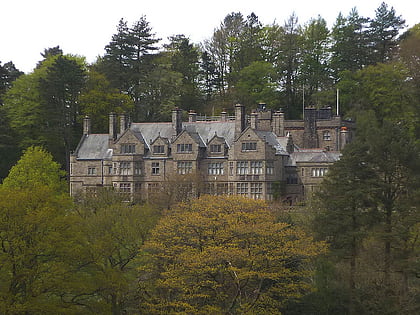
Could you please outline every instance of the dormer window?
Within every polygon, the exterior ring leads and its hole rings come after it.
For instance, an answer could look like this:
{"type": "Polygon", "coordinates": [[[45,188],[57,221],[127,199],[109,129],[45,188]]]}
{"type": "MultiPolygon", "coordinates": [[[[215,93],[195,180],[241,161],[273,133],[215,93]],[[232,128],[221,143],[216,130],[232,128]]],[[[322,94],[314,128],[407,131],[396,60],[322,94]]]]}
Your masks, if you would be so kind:
{"type": "Polygon", "coordinates": [[[124,154],[130,154],[135,153],[135,144],[122,144],[121,147],[121,153],[124,154]]]}
{"type": "Polygon", "coordinates": [[[192,144],[177,144],[177,153],[191,153],[192,151],[192,144]]]}
{"type": "Polygon", "coordinates": [[[163,154],[165,153],[165,149],[164,145],[154,145],[153,148],[153,153],[156,154],[163,154]]]}
{"type": "Polygon", "coordinates": [[[242,145],[242,151],[256,151],[257,147],[257,143],[255,142],[243,142],[242,145]]]}
{"type": "Polygon", "coordinates": [[[222,151],[222,145],[220,144],[211,144],[210,147],[210,152],[213,153],[221,153],[222,151]]]}

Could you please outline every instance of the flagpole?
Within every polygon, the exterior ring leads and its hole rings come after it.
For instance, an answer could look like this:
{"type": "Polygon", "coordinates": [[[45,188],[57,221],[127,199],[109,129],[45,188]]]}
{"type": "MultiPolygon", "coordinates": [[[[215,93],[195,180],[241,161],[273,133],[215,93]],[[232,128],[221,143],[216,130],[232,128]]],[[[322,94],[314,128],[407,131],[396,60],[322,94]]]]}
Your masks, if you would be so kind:
{"type": "Polygon", "coordinates": [[[339,90],[337,87],[337,91],[336,94],[337,92],[336,99],[336,113],[338,117],[339,115],[339,90]]]}
{"type": "Polygon", "coordinates": [[[305,97],[304,88],[304,84],[302,84],[302,118],[304,119],[305,101],[305,97]]]}

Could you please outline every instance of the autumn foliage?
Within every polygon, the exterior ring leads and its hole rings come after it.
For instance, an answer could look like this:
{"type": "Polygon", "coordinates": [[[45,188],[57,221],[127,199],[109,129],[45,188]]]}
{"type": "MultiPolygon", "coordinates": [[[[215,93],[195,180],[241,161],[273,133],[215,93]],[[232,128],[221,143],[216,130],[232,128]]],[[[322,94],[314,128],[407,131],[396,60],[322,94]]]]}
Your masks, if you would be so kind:
{"type": "Polygon", "coordinates": [[[277,222],[275,215],[264,202],[235,196],[204,196],[189,203],[181,204],[164,216],[153,231],[150,241],[146,243],[144,250],[147,255],[147,263],[141,269],[140,281],[144,292],[141,307],[147,314],[174,313],[200,314],[205,313],[277,314],[285,301],[299,297],[311,288],[310,278],[312,274],[311,260],[326,249],[324,243],[315,242],[300,229],[281,222],[277,222]]]}

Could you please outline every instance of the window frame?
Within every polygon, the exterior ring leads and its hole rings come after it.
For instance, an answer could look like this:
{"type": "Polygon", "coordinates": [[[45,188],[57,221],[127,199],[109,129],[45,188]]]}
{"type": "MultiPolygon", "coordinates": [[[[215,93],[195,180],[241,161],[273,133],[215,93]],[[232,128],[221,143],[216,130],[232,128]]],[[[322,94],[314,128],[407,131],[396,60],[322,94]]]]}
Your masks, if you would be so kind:
{"type": "Polygon", "coordinates": [[[193,164],[192,166],[192,161],[178,161],[177,164],[177,173],[181,175],[191,174],[192,172],[193,164]]]}
{"type": "Polygon", "coordinates": [[[207,174],[210,175],[224,175],[224,163],[222,162],[210,162],[209,164],[208,162],[208,167],[207,174]]]}
{"type": "Polygon", "coordinates": [[[255,141],[245,141],[247,142],[242,142],[241,147],[241,151],[244,152],[252,152],[257,151],[257,142],[255,141]]]}
{"type": "Polygon", "coordinates": [[[160,163],[158,162],[151,162],[151,175],[155,176],[160,175],[160,163]]]}
{"type": "Polygon", "coordinates": [[[236,193],[237,195],[248,196],[248,183],[246,182],[238,182],[236,185],[236,193]]]}
{"type": "Polygon", "coordinates": [[[165,154],[165,145],[153,145],[153,154],[165,154]]]}
{"type": "Polygon", "coordinates": [[[236,174],[239,175],[245,175],[249,174],[249,165],[248,161],[237,161],[236,164],[236,174]]]}
{"type": "Polygon", "coordinates": [[[329,130],[324,130],[323,133],[323,140],[326,141],[331,141],[331,134],[329,130]]]}
{"type": "Polygon", "coordinates": [[[119,167],[119,175],[131,175],[132,172],[131,167],[131,162],[127,161],[121,161],[119,167]]]}
{"type": "Polygon", "coordinates": [[[262,175],[263,173],[263,165],[262,161],[250,161],[250,165],[249,170],[251,175],[262,175]]]}
{"type": "Polygon", "coordinates": [[[266,161],[266,175],[274,175],[274,161],[266,161]]]}
{"type": "Polygon", "coordinates": [[[221,153],[222,153],[222,144],[210,144],[210,153],[216,154],[221,153]]]}
{"type": "Polygon", "coordinates": [[[98,175],[97,174],[97,172],[96,167],[90,166],[88,166],[87,175],[92,176],[98,175]]]}
{"type": "Polygon", "coordinates": [[[123,154],[135,154],[136,152],[136,145],[132,143],[122,143],[120,147],[120,153],[123,154]]]}
{"type": "Polygon", "coordinates": [[[259,182],[254,182],[250,183],[250,197],[253,199],[262,199],[263,189],[263,183],[259,182]]]}
{"type": "Polygon", "coordinates": [[[177,145],[177,153],[192,153],[192,143],[180,143],[178,144],[177,145]]]}

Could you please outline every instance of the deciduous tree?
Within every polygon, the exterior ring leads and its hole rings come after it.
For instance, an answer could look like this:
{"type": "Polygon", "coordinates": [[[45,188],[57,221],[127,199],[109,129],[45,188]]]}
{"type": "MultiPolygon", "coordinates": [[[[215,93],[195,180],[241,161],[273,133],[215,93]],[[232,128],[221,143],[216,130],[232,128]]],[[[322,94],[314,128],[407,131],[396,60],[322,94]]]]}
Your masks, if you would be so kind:
{"type": "Polygon", "coordinates": [[[169,313],[179,312],[199,314],[210,313],[225,313],[238,314],[247,313],[270,314],[280,314],[279,308],[289,299],[299,297],[310,288],[311,262],[314,257],[326,250],[324,244],[315,242],[299,228],[276,221],[276,216],[269,210],[264,202],[229,196],[204,196],[199,199],[180,205],[166,214],[152,232],[152,236],[143,249],[149,256],[149,264],[141,268],[140,281],[144,292],[140,307],[144,313],[169,313]]]}
{"type": "Polygon", "coordinates": [[[52,155],[44,149],[40,147],[29,147],[24,153],[16,165],[12,167],[7,178],[3,181],[3,187],[14,189],[29,189],[38,186],[45,186],[58,193],[62,193],[67,191],[67,185],[64,180],[65,174],[58,163],[54,161],[52,155]]]}

